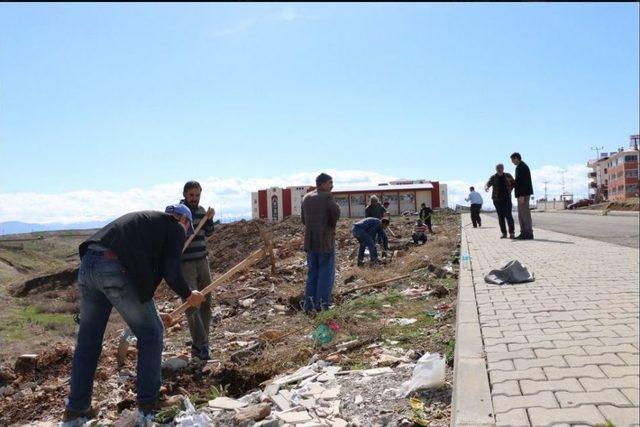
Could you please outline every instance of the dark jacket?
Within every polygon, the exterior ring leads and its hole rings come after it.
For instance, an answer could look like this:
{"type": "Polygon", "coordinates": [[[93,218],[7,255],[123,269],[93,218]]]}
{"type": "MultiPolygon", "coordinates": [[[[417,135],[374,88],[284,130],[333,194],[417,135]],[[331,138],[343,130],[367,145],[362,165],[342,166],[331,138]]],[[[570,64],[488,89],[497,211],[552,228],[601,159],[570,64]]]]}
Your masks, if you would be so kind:
{"type": "Polygon", "coordinates": [[[385,213],[386,213],[386,209],[380,204],[372,205],[371,204],[366,207],[365,212],[365,217],[372,217],[380,219],[382,219],[385,213]]]}
{"type": "MultiPolygon", "coordinates": [[[[186,249],[182,255],[182,261],[191,261],[201,259],[207,257],[206,238],[213,234],[214,228],[214,222],[210,217],[201,229],[186,249]]],[[[202,206],[198,206],[197,209],[192,209],[183,199],[179,203],[186,205],[191,211],[193,219],[193,225],[194,229],[197,228],[200,222],[206,216],[206,211],[202,206]]]]}
{"type": "Polygon", "coordinates": [[[511,199],[511,193],[515,185],[515,181],[512,175],[508,173],[505,173],[501,176],[496,173],[490,177],[485,186],[492,189],[492,200],[504,200],[511,199]]]}
{"type": "Polygon", "coordinates": [[[419,214],[419,218],[425,223],[430,221],[433,211],[430,207],[426,206],[420,210],[419,214]]]}
{"type": "Polygon", "coordinates": [[[515,170],[515,197],[528,196],[533,195],[533,191],[530,170],[528,166],[524,161],[520,161],[515,170]]]}
{"type": "Polygon", "coordinates": [[[367,217],[354,223],[352,231],[359,231],[367,233],[375,241],[376,241],[379,236],[383,243],[383,247],[386,251],[388,248],[387,237],[383,227],[380,219],[371,217],[367,217]]]}
{"type": "Polygon", "coordinates": [[[172,289],[182,298],[190,297],[191,291],[183,277],[180,265],[181,252],[185,241],[184,228],[170,215],[155,211],[141,211],[123,215],[107,225],[83,242],[79,247],[80,257],[84,256],[90,243],[98,243],[114,252],[124,267],[128,278],[133,284],[142,302],[150,301],[163,277],[172,289]]]}
{"type": "Polygon", "coordinates": [[[301,213],[301,218],[302,222],[305,227],[304,246],[304,250],[307,252],[330,253],[334,251],[335,230],[337,222],[340,216],[340,209],[335,201],[331,192],[314,190],[306,194],[302,200],[301,213]]]}

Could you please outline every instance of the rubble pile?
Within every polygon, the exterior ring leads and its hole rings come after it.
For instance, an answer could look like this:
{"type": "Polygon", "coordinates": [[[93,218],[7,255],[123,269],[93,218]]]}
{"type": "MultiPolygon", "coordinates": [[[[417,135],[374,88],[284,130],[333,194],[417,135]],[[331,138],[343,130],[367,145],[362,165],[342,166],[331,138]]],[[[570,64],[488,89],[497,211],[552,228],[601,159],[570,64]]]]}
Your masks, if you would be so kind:
{"type": "MultiPolygon", "coordinates": [[[[381,266],[357,268],[355,261],[358,245],[350,231],[353,219],[340,220],[336,233],[337,251],[334,309],[309,317],[301,309],[306,269],[300,218],[293,217],[276,224],[260,224],[270,237],[276,250],[276,271],[273,275],[267,260],[239,273],[213,292],[212,359],[205,362],[190,360],[190,338],[186,318],[166,331],[163,358],[163,392],[170,396],[182,395],[195,406],[191,412],[185,403],[165,418],[169,425],[189,425],[190,419],[204,413],[216,425],[307,425],[394,425],[404,419],[410,426],[413,414],[409,399],[399,393],[402,383],[411,378],[413,365],[425,353],[450,354],[454,337],[457,267],[459,247],[459,215],[446,213],[434,217],[435,234],[426,245],[414,245],[410,238],[416,218],[397,218],[392,221],[391,249],[381,266]],[[322,342],[315,331],[330,324],[336,325],[335,331],[322,342]],[[385,282],[380,286],[368,287],[378,282],[385,282]]],[[[0,425],[21,425],[37,421],[55,421],[61,418],[68,389],[71,348],[67,348],[68,360],[38,359],[59,367],[45,372],[41,363],[27,376],[8,366],[0,369],[0,425]],[[25,387],[31,391],[17,396],[25,387]]],[[[131,340],[124,367],[115,363],[120,335],[113,333],[107,336],[96,376],[93,399],[100,425],[116,424],[120,418],[130,416],[135,406],[135,337],[131,340]]],[[[253,220],[219,225],[207,244],[213,279],[228,270],[264,244],[253,220]]],[[[449,424],[450,375],[448,371],[445,384],[438,388],[411,394],[422,402],[433,426],[449,424]]],[[[181,302],[164,284],[156,299],[159,311],[170,312],[181,302]]]]}

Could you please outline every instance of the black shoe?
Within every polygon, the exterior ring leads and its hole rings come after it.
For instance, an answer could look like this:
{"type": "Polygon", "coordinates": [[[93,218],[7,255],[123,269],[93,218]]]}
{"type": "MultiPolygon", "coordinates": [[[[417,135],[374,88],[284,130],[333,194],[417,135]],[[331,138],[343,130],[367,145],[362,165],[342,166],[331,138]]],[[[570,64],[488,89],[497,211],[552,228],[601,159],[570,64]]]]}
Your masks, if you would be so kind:
{"type": "Polygon", "coordinates": [[[66,408],[64,413],[62,423],[70,422],[75,420],[84,419],[87,421],[94,418],[99,414],[99,410],[92,408],[84,412],[80,412],[66,408]]]}
{"type": "Polygon", "coordinates": [[[525,240],[526,236],[522,234],[519,235],[513,239],[517,240],[525,240]]]}
{"type": "Polygon", "coordinates": [[[514,238],[515,240],[515,235],[514,233],[510,233],[509,236],[509,238],[513,240],[514,238]]]}
{"type": "Polygon", "coordinates": [[[138,409],[145,417],[150,415],[154,415],[158,412],[169,407],[181,404],[182,400],[184,399],[182,395],[177,395],[168,397],[163,395],[155,400],[151,402],[139,403],[137,405],[138,409]]]}
{"type": "Polygon", "coordinates": [[[502,234],[500,238],[501,239],[506,239],[507,237],[507,235],[506,234],[502,234]]]}
{"type": "Polygon", "coordinates": [[[364,265],[364,261],[358,260],[357,262],[357,266],[360,267],[364,265]]]}
{"type": "Polygon", "coordinates": [[[522,239],[524,240],[534,240],[534,237],[532,233],[531,235],[527,235],[527,236],[522,239]]]}

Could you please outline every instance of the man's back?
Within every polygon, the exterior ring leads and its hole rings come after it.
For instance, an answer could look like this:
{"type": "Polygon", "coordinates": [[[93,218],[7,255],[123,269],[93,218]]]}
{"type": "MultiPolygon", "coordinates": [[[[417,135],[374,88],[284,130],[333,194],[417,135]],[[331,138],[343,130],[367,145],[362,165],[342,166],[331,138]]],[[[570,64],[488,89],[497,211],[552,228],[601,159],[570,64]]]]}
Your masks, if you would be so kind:
{"type": "Polygon", "coordinates": [[[304,247],[305,251],[328,253],[334,250],[334,246],[335,230],[337,222],[340,216],[340,209],[330,192],[314,190],[305,195],[302,202],[302,221],[305,226],[305,234],[304,247]]]}

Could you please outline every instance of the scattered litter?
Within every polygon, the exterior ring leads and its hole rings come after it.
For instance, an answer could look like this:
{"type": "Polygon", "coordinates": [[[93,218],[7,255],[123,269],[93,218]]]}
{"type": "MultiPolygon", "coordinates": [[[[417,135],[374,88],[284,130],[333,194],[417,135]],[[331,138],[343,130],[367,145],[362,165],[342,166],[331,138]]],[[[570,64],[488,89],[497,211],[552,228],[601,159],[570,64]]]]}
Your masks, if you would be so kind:
{"type": "Polygon", "coordinates": [[[312,339],[321,346],[325,345],[332,341],[336,334],[339,329],[339,325],[332,321],[327,321],[327,322],[320,324],[314,331],[312,335],[312,339]]]}
{"type": "Polygon", "coordinates": [[[427,416],[424,410],[424,403],[420,400],[416,398],[410,398],[410,404],[413,414],[413,422],[418,425],[428,427],[430,422],[427,420],[427,416]]]}
{"type": "Polygon", "coordinates": [[[531,282],[535,280],[533,273],[530,273],[528,269],[517,260],[511,260],[506,265],[501,268],[490,271],[484,278],[486,283],[495,284],[511,284],[531,282]]]}
{"type": "Polygon", "coordinates": [[[417,319],[413,318],[397,318],[393,319],[389,319],[387,322],[389,324],[398,324],[404,326],[410,325],[417,322],[417,319]]]}
{"type": "Polygon", "coordinates": [[[446,360],[437,353],[431,354],[426,352],[417,362],[414,368],[412,378],[408,381],[402,384],[400,392],[404,397],[408,397],[409,394],[415,391],[439,386],[444,383],[446,360]]]}

